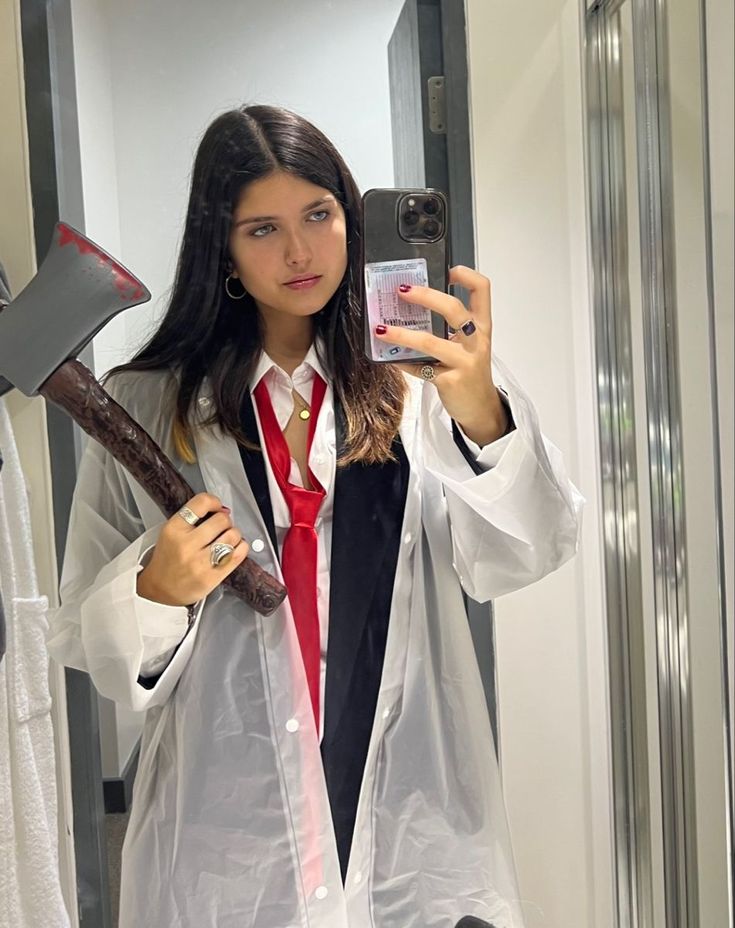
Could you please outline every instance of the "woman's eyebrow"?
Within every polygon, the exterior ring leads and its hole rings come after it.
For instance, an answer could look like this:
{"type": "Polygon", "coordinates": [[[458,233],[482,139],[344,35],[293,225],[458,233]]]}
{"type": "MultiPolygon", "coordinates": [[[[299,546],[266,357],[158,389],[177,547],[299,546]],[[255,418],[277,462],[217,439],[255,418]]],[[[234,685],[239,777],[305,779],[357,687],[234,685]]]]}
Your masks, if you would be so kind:
{"type": "MultiPolygon", "coordinates": [[[[272,216],[257,216],[244,218],[237,220],[234,224],[235,227],[245,224],[270,222],[277,221],[280,217],[272,216]]],[[[322,197],[306,206],[302,209],[303,213],[310,211],[323,204],[334,201],[334,197],[330,195],[322,197]]]]}

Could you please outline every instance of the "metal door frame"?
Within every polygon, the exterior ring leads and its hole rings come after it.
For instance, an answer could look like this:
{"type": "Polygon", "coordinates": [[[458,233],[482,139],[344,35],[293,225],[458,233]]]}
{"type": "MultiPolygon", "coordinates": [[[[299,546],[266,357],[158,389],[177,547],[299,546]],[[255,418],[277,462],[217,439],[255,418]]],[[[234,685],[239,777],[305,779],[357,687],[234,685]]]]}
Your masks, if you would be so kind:
{"type": "Polygon", "coordinates": [[[639,536],[637,523],[638,499],[632,352],[627,271],[627,228],[621,62],[616,52],[619,45],[619,22],[615,13],[620,4],[596,5],[586,16],[587,139],[588,148],[590,225],[600,458],[603,467],[601,485],[605,532],[603,543],[607,624],[611,740],[613,825],[615,846],[613,855],[616,925],[638,928],[652,923],[652,881],[645,673],[643,654],[643,613],[639,536]]]}
{"type": "MultiPolygon", "coordinates": [[[[603,462],[602,491],[609,658],[616,923],[622,928],[643,928],[653,923],[653,902],[645,670],[642,657],[644,615],[641,590],[630,328],[627,277],[624,152],[619,12],[624,1],[632,5],[635,78],[646,405],[654,561],[653,565],[663,837],[664,901],[667,928],[696,928],[699,922],[698,874],[691,691],[685,517],[673,225],[673,191],[667,31],[667,0],[582,0],[585,35],[590,234],[601,457],[603,462]]],[[[722,641],[726,641],[722,533],[718,525],[722,641]]],[[[698,0],[701,32],[700,64],[706,77],[704,0],[698,0]]],[[[703,85],[703,138],[706,164],[707,143],[706,81],[703,85]]],[[[712,382],[714,432],[717,436],[717,381],[712,382]]],[[[709,200],[709,183],[705,172],[705,197],[709,200]]],[[[712,296],[709,292],[711,330],[713,317],[712,296]]],[[[732,820],[728,828],[732,855],[732,820]]]]}

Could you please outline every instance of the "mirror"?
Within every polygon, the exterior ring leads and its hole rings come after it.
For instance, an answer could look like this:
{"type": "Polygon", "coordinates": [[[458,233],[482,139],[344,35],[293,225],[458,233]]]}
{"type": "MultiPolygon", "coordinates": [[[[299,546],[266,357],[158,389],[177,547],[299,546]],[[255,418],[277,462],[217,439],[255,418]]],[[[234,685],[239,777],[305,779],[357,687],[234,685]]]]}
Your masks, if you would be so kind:
{"type": "MultiPolygon", "coordinates": [[[[73,9],[75,79],[85,230],[139,276],[153,292],[152,305],[122,314],[94,340],[95,369],[99,374],[130,355],[161,312],[172,281],[196,142],[215,114],[246,99],[284,105],[312,119],[338,145],[363,191],[373,186],[448,184],[452,203],[467,202],[460,217],[453,217],[455,261],[476,265],[494,281],[496,346],[538,405],[545,430],[564,451],[570,469],[588,500],[595,497],[594,483],[585,486],[584,473],[594,474],[593,405],[580,411],[588,432],[579,438],[564,408],[576,401],[573,376],[558,385],[564,402],[551,401],[549,382],[557,383],[556,362],[566,371],[585,363],[579,337],[586,326],[585,248],[575,229],[583,228],[585,205],[581,182],[566,199],[557,189],[560,171],[582,178],[582,113],[577,95],[580,40],[576,24],[555,9],[542,12],[528,34],[526,16],[472,2],[465,8],[470,59],[452,63],[464,82],[447,81],[444,103],[453,118],[449,132],[431,129],[431,118],[417,119],[423,107],[410,99],[440,73],[429,69],[443,30],[463,28],[463,4],[383,2],[377,3],[219,3],[217,17],[198,5],[163,5],[84,3],[73,9]],[[423,38],[420,51],[393,34],[404,6],[423,38]],[[459,101],[470,92],[472,136],[457,132],[459,101]],[[535,155],[541,148],[562,151],[573,134],[577,149],[547,165],[535,155]],[[528,314],[544,303],[550,310],[535,317],[536,337],[527,339],[528,314]],[[442,145],[451,176],[438,183],[442,145]],[[577,267],[575,280],[559,278],[558,266],[577,267]],[[412,135],[425,143],[411,152],[405,141],[412,135]],[[562,34],[568,49],[553,48],[553,35],[562,34]],[[567,127],[562,117],[569,106],[578,107],[567,127]],[[417,64],[422,80],[409,79],[417,64]],[[512,227],[512,215],[528,217],[512,227]]],[[[576,561],[556,576],[496,603],[499,671],[495,679],[493,621],[487,606],[470,612],[487,700],[492,711],[497,691],[499,746],[521,894],[528,922],[584,923],[591,908],[609,906],[605,891],[560,892],[564,876],[592,866],[599,888],[608,884],[606,757],[603,616],[590,585],[588,618],[583,617],[578,598],[583,568],[576,561]],[[551,872],[543,831],[563,836],[565,865],[551,872]],[[589,705],[597,721],[588,732],[578,713],[589,705]],[[570,750],[558,753],[553,744],[562,741],[570,750]],[[594,823],[584,812],[595,805],[594,823]]],[[[141,721],[132,713],[103,701],[99,712],[106,779],[122,781],[141,721]]],[[[593,544],[594,516],[585,531],[593,544]]]]}
{"type": "MultiPolygon", "coordinates": [[[[544,432],[562,451],[569,473],[587,501],[579,555],[557,572],[489,604],[465,603],[485,699],[480,706],[495,737],[519,896],[512,904],[526,928],[725,925],[732,903],[726,868],[732,828],[732,741],[723,694],[732,701],[731,634],[728,639],[725,566],[733,528],[728,499],[727,372],[733,365],[720,333],[733,331],[725,239],[733,217],[720,136],[709,147],[706,75],[720,121],[726,119],[719,80],[731,58],[719,45],[727,14],[714,2],[643,0],[589,3],[490,4],[483,0],[277,0],[220,0],[216,4],[71,1],[27,4],[24,13],[26,67],[34,74],[34,55],[51,68],[47,95],[26,83],[30,149],[52,98],[55,154],[45,168],[58,185],[58,212],[118,258],[150,287],[152,302],[117,316],[95,339],[87,358],[98,376],[131,356],[162,318],[173,283],[196,145],[215,115],[246,102],[281,105],[312,120],[337,145],[361,188],[434,185],[449,192],[453,261],[473,266],[492,279],[494,347],[535,403],[544,432]],[[29,37],[45,27],[50,59],[29,37]]],[[[73,670],[67,678],[75,820],[61,804],[62,828],[75,829],[78,902],[83,924],[117,925],[121,852],[136,774],[144,715],[95,694],[73,670]]],[[[191,878],[194,889],[236,858],[219,846],[191,878]]],[[[476,782],[447,782],[446,809],[460,808],[476,782]]],[[[411,883],[384,890],[385,911],[421,889],[411,883]]],[[[56,480],[73,482],[76,462],[62,461],[58,443],[53,459],[56,480]]],[[[369,870],[351,864],[347,897],[356,899],[369,870]]],[[[159,737],[171,708],[149,709],[150,738],[159,737]]],[[[330,928],[339,924],[340,910],[329,893],[320,896],[330,928]]],[[[163,751],[144,782],[167,777],[163,751]]],[[[406,784],[408,806],[422,795],[416,784],[406,784]]],[[[494,928],[522,924],[506,911],[494,928]]],[[[497,833],[504,836],[503,806],[497,803],[497,833]]],[[[192,787],[207,797],[207,772],[192,787]]],[[[36,222],[46,221],[36,187],[36,222]]],[[[435,926],[448,924],[446,912],[436,912],[435,926]]]]}

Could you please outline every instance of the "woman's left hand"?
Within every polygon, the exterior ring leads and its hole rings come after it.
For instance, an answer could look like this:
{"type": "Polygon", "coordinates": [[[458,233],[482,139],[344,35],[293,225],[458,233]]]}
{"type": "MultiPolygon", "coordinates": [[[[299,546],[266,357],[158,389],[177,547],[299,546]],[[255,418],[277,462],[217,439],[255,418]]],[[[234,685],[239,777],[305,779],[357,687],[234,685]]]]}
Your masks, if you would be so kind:
{"type": "Polygon", "coordinates": [[[426,379],[421,372],[429,366],[434,372],[433,380],[443,405],[450,417],[458,423],[469,438],[482,446],[490,443],[504,434],[508,426],[507,413],[493,382],[491,369],[492,339],[491,287],[489,279],[472,269],[457,265],[449,271],[449,281],[463,287],[470,292],[469,310],[455,297],[428,287],[413,286],[406,292],[399,290],[399,297],[409,303],[420,305],[443,316],[449,326],[457,331],[448,339],[398,326],[385,326],[385,333],[376,331],[377,340],[418,350],[421,354],[437,359],[438,363],[399,363],[395,365],[405,372],[426,379]],[[466,335],[459,327],[469,322],[474,323],[474,331],[466,335]]]}

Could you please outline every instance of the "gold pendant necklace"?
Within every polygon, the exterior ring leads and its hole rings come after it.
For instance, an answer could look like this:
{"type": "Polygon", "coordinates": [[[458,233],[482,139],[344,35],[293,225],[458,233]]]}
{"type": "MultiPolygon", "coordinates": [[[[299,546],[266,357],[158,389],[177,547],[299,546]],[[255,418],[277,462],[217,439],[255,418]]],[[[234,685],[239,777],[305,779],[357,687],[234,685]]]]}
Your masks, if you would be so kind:
{"type": "Polygon", "coordinates": [[[298,413],[300,420],[306,421],[310,419],[311,412],[309,407],[300,395],[294,391],[294,397],[304,404],[298,413]]]}

